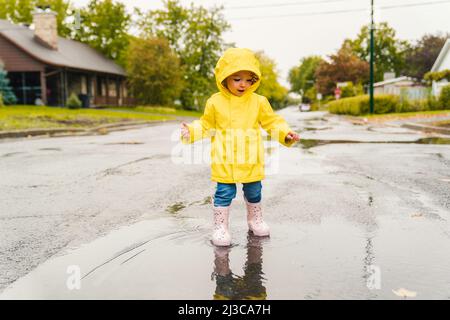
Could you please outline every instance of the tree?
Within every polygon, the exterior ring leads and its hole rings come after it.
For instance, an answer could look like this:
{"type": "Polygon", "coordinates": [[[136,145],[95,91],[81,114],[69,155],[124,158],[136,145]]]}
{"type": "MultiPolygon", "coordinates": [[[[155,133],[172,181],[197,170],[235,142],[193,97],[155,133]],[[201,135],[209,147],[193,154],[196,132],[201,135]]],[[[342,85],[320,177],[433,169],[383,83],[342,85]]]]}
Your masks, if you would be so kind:
{"type": "Polygon", "coordinates": [[[178,0],[166,0],[164,9],[151,11],[145,14],[137,10],[140,19],[138,25],[144,37],[155,37],[167,39],[170,46],[180,58],[181,65],[185,71],[186,85],[180,97],[183,107],[190,109],[201,109],[210,95],[216,90],[213,69],[226,45],[222,38],[223,34],[230,26],[224,19],[219,6],[208,9],[201,7],[195,7],[192,3],[190,8],[182,7],[178,0]]]}
{"type": "Polygon", "coordinates": [[[260,63],[260,67],[262,76],[262,80],[260,86],[256,92],[266,97],[269,101],[274,109],[284,108],[288,91],[285,87],[278,83],[278,77],[276,69],[276,65],[274,61],[262,52],[256,52],[256,55],[260,63]]]}
{"type": "Polygon", "coordinates": [[[300,60],[300,65],[291,68],[289,72],[288,79],[291,85],[290,92],[295,92],[300,94],[304,94],[309,88],[313,87],[316,80],[315,77],[315,72],[318,66],[323,60],[320,56],[310,56],[304,58],[300,60]]]}
{"type": "Polygon", "coordinates": [[[128,78],[132,95],[137,98],[141,103],[155,105],[173,105],[174,100],[178,98],[183,87],[183,71],[180,66],[180,62],[178,57],[171,49],[166,39],[153,38],[145,39],[135,38],[131,40],[126,56],[126,68],[129,75],[128,78]]]}
{"type": "Polygon", "coordinates": [[[420,39],[417,42],[406,54],[406,64],[402,74],[418,79],[422,79],[426,73],[430,71],[438,56],[447,39],[450,38],[450,34],[448,33],[446,34],[438,34],[434,35],[430,34],[426,34],[420,39]]]}
{"type": "Polygon", "coordinates": [[[33,20],[32,12],[39,6],[49,6],[51,10],[57,13],[57,20],[58,34],[61,36],[66,37],[70,35],[71,29],[70,23],[68,21],[68,16],[73,11],[69,2],[64,0],[0,0],[0,19],[5,19],[13,22],[14,23],[20,23],[31,24],[33,20]]]}
{"type": "Polygon", "coordinates": [[[74,39],[87,44],[100,52],[107,57],[114,60],[119,64],[123,66],[125,63],[125,58],[124,54],[127,49],[129,42],[129,38],[128,31],[131,24],[131,15],[127,13],[124,3],[115,3],[111,0],[91,0],[87,6],[80,11],[82,20],[80,28],[73,36],[74,39]]]}
{"type": "Polygon", "coordinates": [[[17,101],[17,99],[9,84],[9,80],[7,76],[7,72],[3,69],[3,65],[0,61],[0,95],[4,104],[15,104],[17,101]]]}
{"type": "MultiPolygon", "coordinates": [[[[376,24],[374,35],[374,47],[375,81],[383,81],[384,73],[394,71],[398,76],[405,67],[405,56],[410,47],[409,43],[395,38],[396,34],[395,30],[389,26],[387,22],[376,24]]],[[[369,25],[363,26],[363,27],[355,40],[345,39],[345,45],[349,45],[354,53],[362,60],[368,62],[370,61],[370,31],[369,25]]]]}
{"type": "Polygon", "coordinates": [[[330,55],[330,62],[322,61],[317,68],[315,73],[316,81],[316,87],[317,91],[325,95],[329,95],[333,94],[337,82],[346,82],[350,81],[354,83],[364,83],[368,81],[369,75],[369,64],[365,61],[363,61],[354,54],[348,43],[344,43],[342,48],[340,48],[336,55],[330,55]]]}

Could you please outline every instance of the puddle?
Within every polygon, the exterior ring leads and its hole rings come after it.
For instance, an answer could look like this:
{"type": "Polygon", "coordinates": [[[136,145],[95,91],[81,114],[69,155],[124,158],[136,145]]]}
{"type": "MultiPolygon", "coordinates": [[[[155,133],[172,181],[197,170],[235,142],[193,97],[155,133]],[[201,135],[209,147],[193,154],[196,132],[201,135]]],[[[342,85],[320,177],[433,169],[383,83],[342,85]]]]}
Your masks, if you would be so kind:
{"type": "Polygon", "coordinates": [[[186,206],[183,202],[177,202],[167,207],[166,211],[172,214],[176,214],[183,209],[187,207],[186,206]]]}
{"type": "Polygon", "coordinates": [[[413,143],[424,144],[450,144],[450,138],[434,137],[427,137],[429,138],[424,138],[420,139],[413,143]]]}
{"type": "Polygon", "coordinates": [[[205,205],[211,204],[212,202],[211,196],[208,196],[206,197],[202,200],[200,200],[189,203],[189,206],[196,204],[198,204],[202,206],[205,205]]]}
{"type": "Polygon", "coordinates": [[[2,155],[2,157],[7,158],[5,157],[9,157],[19,154],[23,154],[26,152],[10,152],[12,153],[7,153],[2,155]]]}
{"type": "Polygon", "coordinates": [[[122,142],[118,142],[104,143],[104,145],[139,145],[144,144],[144,142],[134,141],[126,141],[122,142]]]}
{"type": "Polygon", "coordinates": [[[62,149],[60,148],[54,148],[48,147],[50,148],[41,148],[37,150],[44,151],[62,151],[62,149]]]}
{"type": "Polygon", "coordinates": [[[432,137],[423,138],[413,141],[367,141],[345,140],[331,140],[309,139],[300,139],[300,144],[296,144],[304,149],[307,149],[319,146],[330,144],[340,144],[373,143],[379,144],[383,143],[406,144],[434,144],[445,145],[450,144],[450,138],[432,137]]]}
{"type": "Polygon", "coordinates": [[[403,299],[393,293],[402,287],[417,293],[417,299],[448,299],[450,295],[449,280],[450,259],[448,253],[450,249],[446,224],[442,222],[420,218],[411,218],[409,212],[398,212],[395,216],[377,216],[375,229],[338,217],[327,217],[316,223],[271,221],[271,238],[256,238],[248,233],[245,220],[234,217],[232,223],[233,246],[229,248],[216,248],[210,244],[211,225],[202,218],[189,219],[182,227],[177,218],[169,217],[147,220],[114,231],[107,235],[66,254],[50,259],[22,278],[12,284],[0,295],[0,299],[352,299],[403,299]]]}
{"type": "Polygon", "coordinates": [[[332,129],[332,127],[305,127],[302,129],[309,131],[313,131],[328,130],[332,129]]]}

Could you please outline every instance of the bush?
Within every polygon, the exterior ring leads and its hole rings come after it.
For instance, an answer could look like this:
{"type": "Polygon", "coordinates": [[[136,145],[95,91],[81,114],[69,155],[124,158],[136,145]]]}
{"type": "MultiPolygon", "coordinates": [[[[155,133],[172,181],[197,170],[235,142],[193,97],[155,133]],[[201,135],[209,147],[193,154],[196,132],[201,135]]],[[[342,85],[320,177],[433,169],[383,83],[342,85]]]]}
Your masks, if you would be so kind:
{"type": "Polygon", "coordinates": [[[342,92],[341,94],[341,98],[352,97],[365,94],[364,93],[364,90],[362,84],[358,84],[355,86],[352,82],[348,82],[347,85],[347,86],[341,88],[342,92]]]}
{"type": "Polygon", "coordinates": [[[0,93],[0,107],[3,107],[4,106],[2,93],[0,93]]]}
{"type": "Polygon", "coordinates": [[[439,98],[439,105],[441,108],[442,109],[450,109],[450,85],[447,85],[441,89],[441,92],[439,98]]]}
{"type": "Polygon", "coordinates": [[[71,109],[80,108],[81,108],[82,104],[78,97],[75,93],[71,93],[70,97],[69,98],[66,103],[67,107],[71,109]]]}
{"type": "MultiPolygon", "coordinates": [[[[370,111],[370,103],[368,95],[363,95],[359,96],[340,99],[335,101],[331,101],[328,105],[330,113],[341,114],[348,114],[356,116],[364,114],[368,114],[370,111]]],[[[390,95],[375,95],[374,98],[374,113],[379,114],[389,113],[394,112],[401,109],[406,109],[410,106],[407,100],[400,102],[400,98],[396,96],[390,95]]]]}

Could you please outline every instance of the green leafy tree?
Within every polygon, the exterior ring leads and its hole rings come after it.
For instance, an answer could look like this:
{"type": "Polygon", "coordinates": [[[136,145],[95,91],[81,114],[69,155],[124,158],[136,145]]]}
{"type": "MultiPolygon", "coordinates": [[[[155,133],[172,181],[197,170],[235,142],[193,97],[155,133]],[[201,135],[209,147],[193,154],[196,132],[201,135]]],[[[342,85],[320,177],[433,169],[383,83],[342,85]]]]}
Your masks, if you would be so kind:
{"type": "Polygon", "coordinates": [[[9,84],[9,80],[7,76],[7,72],[3,69],[2,65],[0,63],[0,95],[2,99],[2,104],[15,104],[17,101],[17,99],[9,84]]]}
{"type": "MultiPolygon", "coordinates": [[[[396,39],[396,33],[394,29],[389,26],[387,22],[376,24],[374,35],[374,53],[375,75],[375,81],[382,81],[385,72],[389,72],[393,71],[399,76],[401,72],[405,67],[405,59],[406,53],[410,48],[410,44],[406,41],[396,39]]],[[[370,61],[370,30],[369,25],[364,25],[360,31],[355,40],[344,40],[351,47],[353,52],[362,60],[368,62],[370,61]]]]}
{"type": "Polygon", "coordinates": [[[320,56],[310,56],[302,59],[301,58],[300,65],[294,67],[289,70],[288,80],[291,85],[290,92],[295,92],[300,94],[304,94],[309,88],[313,87],[316,80],[315,76],[315,72],[318,66],[323,60],[320,56]]]}
{"type": "Polygon", "coordinates": [[[324,95],[332,95],[336,86],[337,82],[346,82],[350,81],[354,83],[366,83],[369,77],[369,64],[356,56],[352,51],[348,43],[344,43],[342,48],[334,55],[330,55],[330,62],[326,61],[322,61],[316,70],[315,76],[316,78],[316,90],[324,95]]]}
{"type": "Polygon", "coordinates": [[[179,98],[180,93],[183,88],[183,73],[178,56],[172,51],[166,39],[150,38],[152,39],[144,39],[134,38],[130,43],[127,54],[126,64],[126,68],[129,75],[128,79],[132,95],[139,100],[139,103],[155,105],[173,105],[175,99],[179,98]]]}
{"type": "Polygon", "coordinates": [[[0,0],[0,19],[6,19],[14,23],[22,23],[31,24],[33,19],[32,16],[32,12],[35,8],[36,2],[35,0],[0,0]]]}
{"type": "Polygon", "coordinates": [[[0,0],[0,19],[5,19],[15,23],[21,23],[30,24],[33,22],[33,18],[32,14],[36,7],[48,6],[53,11],[57,13],[57,19],[58,35],[65,37],[69,36],[72,28],[73,28],[68,20],[69,15],[75,11],[71,7],[69,1],[61,0],[0,0]]]}
{"type": "Polygon", "coordinates": [[[123,66],[125,63],[125,52],[129,44],[129,37],[128,33],[131,23],[131,15],[127,13],[124,3],[116,3],[111,0],[91,0],[88,5],[80,10],[81,21],[80,28],[73,36],[74,39],[87,44],[100,52],[107,57],[114,60],[119,64],[123,66]]]}
{"type": "Polygon", "coordinates": [[[426,34],[420,39],[417,42],[406,54],[406,63],[402,74],[418,79],[422,79],[426,73],[430,71],[437,58],[447,39],[450,38],[450,34],[449,33],[445,34],[438,34],[434,35],[430,34],[426,34]]]}
{"type": "Polygon", "coordinates": [[[183,107],[189,109],[201,109],[210,95],[217,90],[213,72],[220,55],[227,46],[222,37],[224,32],[228,30],[230,26],[224,19],[222,12],[222,8],[218,7],[207,9],[201,6],[197,7],[192,4],[189,8],[182,6],[178,0],[166,0],[164,9],[151,11],[145,14],[137,10],[140,17],[138,26],[142,33],[143,37],[167,38],[171,47],[180,58],[181,64],[185,72],[186,85],[181,94],[180,99],[183,107]]]}
{"type": "Polygon", "coordinates": [[[285,107],[288,90],[284,87],[278,82],[278,76],[275,62],[270,58],[262,52],[257,52],[256,55],[260,63],[260,67],[262,76],[261,84],[257,91],[257,93],[262,95],[266,97],[269,101],[274,109],[285,107]]]}

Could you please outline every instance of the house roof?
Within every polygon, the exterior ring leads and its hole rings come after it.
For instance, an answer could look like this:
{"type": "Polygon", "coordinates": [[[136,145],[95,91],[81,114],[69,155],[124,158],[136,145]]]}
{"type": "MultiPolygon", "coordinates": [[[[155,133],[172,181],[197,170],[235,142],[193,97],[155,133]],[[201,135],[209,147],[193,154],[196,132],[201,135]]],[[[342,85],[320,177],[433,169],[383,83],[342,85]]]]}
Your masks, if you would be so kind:
{"type": "Polygon", "coordinates": [[[400,82],[405,81],[409,81],[414,82],[414,79],[406,76],[401,76],[396,78],[390,79],[383,81],[374,83],[375,88],[376,87],[385,85],[400,82]]]}
{"type": "Polygon", "coordinates": [[[25,26],[17,25],[6,20],[0,19],[0,34],[33,57],[42,62],[51,65],[66,67],[125,76],[126,72],[123,68],[94,49],[83,43],[58,36],[58,50],[51,49],[39,43],[34,36],[34,31],[25,26]]]}
{"type": "Polygon", "coordinates": [[[449,53],[450,49],[450,39],[447,39],[436,60],[431,69],[431,72],[435,72],[438,71],[439,67],[446,56],[449,53]]]}

